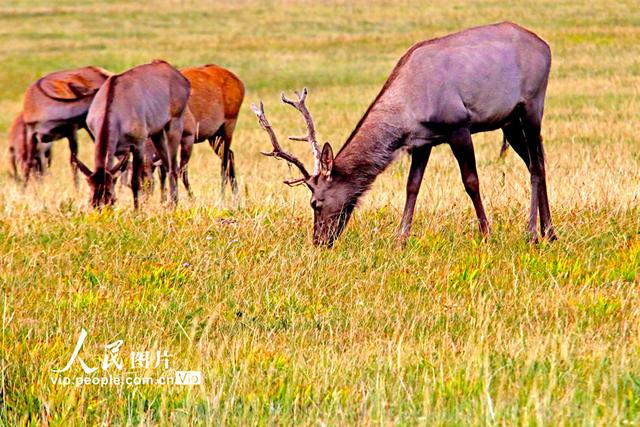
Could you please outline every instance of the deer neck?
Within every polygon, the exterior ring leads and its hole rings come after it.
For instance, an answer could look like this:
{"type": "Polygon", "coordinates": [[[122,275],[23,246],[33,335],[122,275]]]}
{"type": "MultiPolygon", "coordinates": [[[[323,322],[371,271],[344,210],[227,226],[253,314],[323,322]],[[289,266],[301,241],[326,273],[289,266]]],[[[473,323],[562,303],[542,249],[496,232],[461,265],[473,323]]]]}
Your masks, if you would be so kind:
{"type": "Polygon", "coordinates": [[[378,175],[382,173],[393,160],[397,151],[402,145],[405,138],[405,133],[395,117],[399,116],[390,110],[381,108],[377,110],[374,106],[361,121],[336,157],[334,163],[334,171],[346,181],[351,183],[359,195],[368,190],[378,175]]]}
{"type": "Polygon", "coordinates": [[[111,112],[116,83],[116,78],[115,76],[107,80],[106,87],[107,92],[105,101],[102,121],[99,128],[96,136],[96,140],[94,158],[95,169],[108,168],[110,160],[114,155],[116,149],[117,137],[112,121],[111,112]]]}

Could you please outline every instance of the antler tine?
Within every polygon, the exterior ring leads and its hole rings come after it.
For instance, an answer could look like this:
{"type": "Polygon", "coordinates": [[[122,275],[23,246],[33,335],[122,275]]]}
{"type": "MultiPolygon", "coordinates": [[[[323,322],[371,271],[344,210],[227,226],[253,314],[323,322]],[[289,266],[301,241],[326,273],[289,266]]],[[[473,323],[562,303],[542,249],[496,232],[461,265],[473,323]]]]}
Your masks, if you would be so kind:
{"type": "Polygon", "coordinates": [[[303,175],[303,177],[298,179],[283,181],[288,185],[292,186],[300,184],[307,180],[310,176],[308,172],[301,161],[291,154],[283,151],[277,139],[277,137],[264,112],[264,106],[261,100],[259,108],[254,104],[251,105],[251,110],[255,113],[262,128],[266,131],[270,138],[273,149],[271,152],[261,152],[264,156],[274,157],[278,159],[282,159],[298,167],[298,168],[303,175]]]}
{"type": "Polygon", "coordinates": [[[314,156],[314,168],[313,175],[318,175],[320,168],[321,150],[316,138],[316,132],[312,117],[306,106],[305,102],[308,92],[307,88],[305,86],[301,94],[296,91],[295,93],[298,98],[298,101],[293,101],[285,96],[284,92],[281,93],[281,98],[283,102],[292,106],[302,114],[305,120],[307,126],[308,132],[307,136],[299,137],[290,136],[289,139],[296,141],[305,141],[310,143],[314,156]]]}

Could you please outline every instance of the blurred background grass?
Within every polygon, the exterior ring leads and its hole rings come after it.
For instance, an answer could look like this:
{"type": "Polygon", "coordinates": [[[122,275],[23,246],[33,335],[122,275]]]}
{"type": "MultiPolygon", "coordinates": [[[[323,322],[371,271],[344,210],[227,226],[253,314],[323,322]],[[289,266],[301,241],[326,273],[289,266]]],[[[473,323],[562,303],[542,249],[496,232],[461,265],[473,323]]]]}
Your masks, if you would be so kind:
{"type": "MultiPolygon", "coordinates": [[[[640,76],[640,13],[635,2],[590,2],[350,1],[211,2],[181,1],[128,2],[16,1],[0,5],[0,130],[5,134],[28,84],[49,71],[92,64],[117,72],[154,58],[165,58],[179,67],[213,63],[228,67],[245,81],[247,93],[233,143],[242,191],[239,207],[218,199],[219,162],[207,146],[198,146],[190,167],[196,198],[183,198],[175,213],[160,206],[157,194],[135,213],[128,190],[122,188],[116,210],[97,213],[87,209],[88,188],[73,189],[65,142],[55,143],[53,168],[43,181],[23,190],[9,178],[7,165],[0,177],[0,284],[3,290],[2,419],[5,424],[243,424],[618,424],[639,422],[640,388],[638,287],[640,264],[640,142],[638,135],[640,76]],[[561,241],[533,246],[524,241],[530,182],[523,163],[513,154],[498,162],[499,132],[474,137],[482,192],[495,232],[486,243],[478,239],[473,211],[447,146],[434,150],[418,202],[413,237],[404,251],[395,247],[392,236],[401,216],[408,159],[402,157],[376,183],[333,251],[310,246],[311,216],[307,189],[288,189],[280,180],[295,175],[285,164],[259,155],[269,144],[248,106],[263,98],[268,117],[281,137],[304,132],[300,116],[279,102],[279,92],[310,87],[309,104],[321,139],[339,147],[378,91],[398,58],[414,42],[472,26],[510,19],[535,31],[552,45],[553,63],[544,124],[551,206],[561,241]],[[172,368],[202,370],[206,381],[202,387],[63,387],[50,382],[50,370],[64,365],[82,327],[89,331],[84,357],[102,355],[102,344],[125,339],[125,350],[163,348],[175,355],[172,368]]],[[[91,160],[92,146],[82,133],[81,158],[91,160]]],[[[292,150],[310,162],[308,148],[289,143],[292,150]]],[[[8,163],[2,144],[1,164],[8,163]]]]}

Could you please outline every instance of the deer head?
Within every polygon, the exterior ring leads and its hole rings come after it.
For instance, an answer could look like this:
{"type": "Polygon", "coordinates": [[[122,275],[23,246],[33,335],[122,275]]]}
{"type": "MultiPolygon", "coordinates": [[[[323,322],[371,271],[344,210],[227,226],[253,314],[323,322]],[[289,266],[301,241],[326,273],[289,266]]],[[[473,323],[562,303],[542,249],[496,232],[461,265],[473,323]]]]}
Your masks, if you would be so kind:
{"type": "Polygon", "coordinates": [[[321,150],[316,138],[316,133],[312,118],[305,104],[308,91],[305,87],[300,95],[297,91],[297,101],[289,99],[282,92],[280,100],[296,109],[302,114],[307,126],[308,132],[307,136],[301,137],[289,137],[290,140],[309,142],[314,155],[314,169],[312,175],[307,171],[303,163],[293,155],[282,150],[274,131],[265,115],[263,102],[258,108],[254,103],[251,107],[263,129],[268,133],[273,147],[272,152],[262,152],[263,155],[285,160],[298,168],[302,174],[300,178],[284,181],[288,186],[306,185],[312,193],[310,203],[314,216],[314,227],[313,238],[314,244],[331,246],[336,238],[341,234],[356,204],[357,198],[349,181],[334,170],[334,155],[330,143],[325,143],[321,150]]]}
{"type": "Polygon", "coordinates": [[[105,205],[112,205],[116,202],[115,187],[119,174],[128,163],[128,152],[123,156],[115,166],[109,169],[102,167],[93,172],[81,161],[77,157],[73,152],[70,159],[86,177],[91,190],[90,202],[93,208],[98,208],[105,205]]]}

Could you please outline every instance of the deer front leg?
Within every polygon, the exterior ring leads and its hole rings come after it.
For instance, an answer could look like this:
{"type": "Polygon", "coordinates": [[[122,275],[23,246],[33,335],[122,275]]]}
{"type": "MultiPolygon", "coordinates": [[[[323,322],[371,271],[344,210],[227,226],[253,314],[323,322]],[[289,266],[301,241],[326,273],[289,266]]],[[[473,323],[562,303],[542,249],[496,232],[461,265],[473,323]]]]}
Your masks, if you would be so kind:
{"type": "Polygon", "coordinates": [[[428,162],[432,147],[429,144],[424,146],[417,147],[412,150],[410,171],[407,182],[406,191],[406,201],[403,215],[398,234],[398,243],[405,244],[409,236],[416,202],[425,170],[428,162]]]}
{"type": "Polygon", "coordinates": [[[133,158],[132,163],[131,188],[132,192],[134,201],[134,209],[139,209],[139,191],[141,184],[141,178],[143,163],[143,156],[139,149],[132,149],[133,158]]]}
{"type": "Polygon", "coordinates": [[[468,129],[462,129],[453,133],[451,137],[450,144],[452,151],[458,162],[460,168],[462,180],[466,191],[473,203],[479,224],[480,233],[486,236],[490,233],[490,227],[485,213],[480,194],[479,187],[479,181],[476,168],[475,156],[470,133],[468,129]]]}

